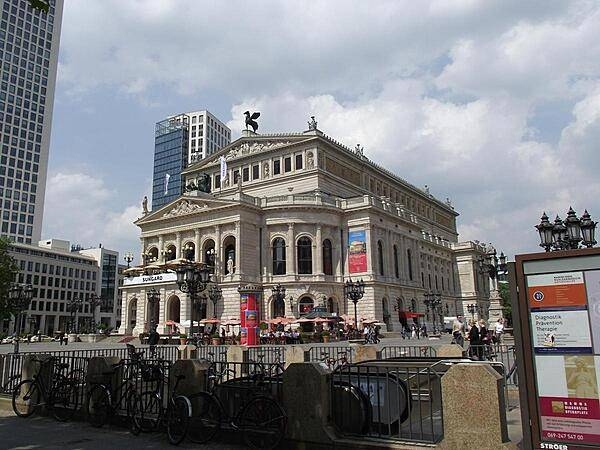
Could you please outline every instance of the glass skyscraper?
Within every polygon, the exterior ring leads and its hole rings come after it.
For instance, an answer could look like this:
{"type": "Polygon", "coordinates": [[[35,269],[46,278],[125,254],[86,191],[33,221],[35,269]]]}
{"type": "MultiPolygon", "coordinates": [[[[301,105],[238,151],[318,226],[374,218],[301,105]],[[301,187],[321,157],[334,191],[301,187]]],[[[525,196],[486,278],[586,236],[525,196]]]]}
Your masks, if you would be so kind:
{"type": "Polygon", "coordinates": [[[189,122],[189,116],[182,114],[167,119],[157,123],[155,127],[155,145],[152,200],[152,209],[155,210],[176,199],[182,194],[183,190],[181,172],[186,167],[188,158],[189,122]]]}
{"type": "Polygon", "coordinates": [[[0,22],[0,62],[1,66],[0,97],[0,235],[7,236],[14,241],[29,244],[40,240],[47,173],[48,158],[63,4],[63,0],[51,0],[48,13],[32,8],[27,0],[0,0],[2,4],[2,16],[0,22]]]}

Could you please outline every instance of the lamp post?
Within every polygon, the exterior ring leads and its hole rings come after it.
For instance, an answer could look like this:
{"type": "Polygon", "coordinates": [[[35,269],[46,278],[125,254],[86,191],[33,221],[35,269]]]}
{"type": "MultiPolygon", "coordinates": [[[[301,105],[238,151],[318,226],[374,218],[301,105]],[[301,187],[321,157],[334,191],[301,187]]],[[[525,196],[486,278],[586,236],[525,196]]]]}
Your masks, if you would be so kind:
{"type": "Polygon", "coordinates": [[[143,266],[145,266],[151,263],[156,261],[157,258],[151,253],[149,252],[145,252],[141,254],[142,258],[142,262],[143,266]]]}
{"type": "Polygon", "coordinates": [[[8,303],[11,310],[16,311],[15,318],[14,354],[19,352],[19,338],[18,336],[23,327],[23,311],[28,308],[33,296],[33,289],[31,285],[13,284],[9,290],[9,294],[8,303]]]}
{"type": "Polygon", "coordinates": [[[213,283],[208,290],[208,296],[212,302],[213,304],[213,317],[216,318],[217,316],[217,305],[218,301],[222,298],[222,291],[220,287],[215,283],[213,283]]]}
{"type": "Polygon", "coordinates": [[[354,304],[354,314],[355,330],[358,330],[357,309],[357,302],[363,297],[364,293],[365,283],[361,278],[358,282],[354,282],[350,279],[344,283],[344,295],[347,300],[351,300],[354,304]]]}
{"type": "Polygon", "coordinates": [[[67,310],[70,314],[70,333],[77,333],[79,332],[77,320],[77,312],[82,310],[81,309],[83,301],[82,299],[77,297],[73,297],[73,298],[67,301],[67,310]]]}
{"type": "Polygon", "coordinates": [[[571,206],[564,221],[557,215],[554,223],[550,223],[545,211],[541,218],[541,222],[534,227],[538,230],[540,241],[540,245],[546,252],[553,251],[581,249],[580,244],[587,248],[591,248],[597,243],[595,239],[595,230],[597,222],[593,221],[586,209],[580,220],[577,216],[575,212],[571,206]]]}
{"type": "Polygon", "coordinates": [[[131,268],[130,267],[130,263],[133,261],[134,257],[132,253],[131,252],[127,252],[124,256],[124,259],[127,263],[127,269],[131,268]]]}
{"type": "Polygon", "coordinates": [[[424,293],[424,303],[427,308],[428,315],[431,308],[432,314],[433,328],[433,332],[437,334],[436,316],[438,313],[438,308],[441,304],[442,300],[440,294],[432,291],[424,293]]]}
{"type": "Polygon", "coordinates": [[[197,294],[205,290],[210,279],[210,272],[205,264],[193,264],[188,264],[182,265],[176,269],[177,280],[177,284],[181,292],[189,293],[191,302],[190,314],[190,333],[193,329],[193,309],[198,299],[197,294]]]}
{"type": "Polygon", "coordinates": [[[90,308],[92,313],[92,333],[96,333],[97,329],[96,314],[96,308],[104,303],[104,299],[102,297],[98,296],[94,293],[92,293],[88,299],[88,303],[90,304],[90,308]]]}
{"type": "Polygon", "coordinates": [[[187,243],[183,248],[183,258],[189,261],[193,261],[194,259],[195,246],[190,243],[187,243]]]}
{"type": "Polygon", "coordinates": [[[472,320],[474,321],[474,314],[477,309],[477,305],[475,304],[470,304],[466,306],[468,311],[472,316],[472,320]]]}
{"type": "MultiPolygon", "coordinates": [[[[282,301],[284,305],[282,316],[285,316],[285,300],[284,302],[286,292],[286,288],[279,283],[277,285],[272,288],[272,293],[274,301],[277,306],[274,310],[275,313],[278,312],[277,309],[278,306],[282,301]]],[[[289,299],[292,299],[291,295],[289,299]]],[[[275,317],[278,314],[274,314],[275,317]]]]}
{"type": "Polygon", "coordinates": [[[147,329],[154,329],[154,326],[158,324],[154,321],[155,316],[156,306],[160,300],[160,292],[153,287],[146,293],[150,312],[149,316],[150,318],[147,329]]]}

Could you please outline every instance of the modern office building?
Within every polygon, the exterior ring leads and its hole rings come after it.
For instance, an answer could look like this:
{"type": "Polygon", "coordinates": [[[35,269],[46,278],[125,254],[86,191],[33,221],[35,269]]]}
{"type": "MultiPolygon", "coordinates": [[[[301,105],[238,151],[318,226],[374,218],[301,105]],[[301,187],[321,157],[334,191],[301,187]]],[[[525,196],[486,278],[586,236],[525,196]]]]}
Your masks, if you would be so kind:
{"type": "Polygon", "coordinates": [[[171,202],[146,214],[135,223],[141,228],[142,252],[153,261],[151,268],[138,268],[139,275],[125,279],[122,291],[122,324],[119,332],[137,334],[146,330],[149,323],[157,323],[159,332],[165,332],[175,323],[188,333],[192,322],[210,316],[226,319],[240,316],[240,288],[251,286],[259,292],[256,316],[260,321],[281,316],[304,316],[317,306],[325,307],[330,313],[354,317],[354,304],[345,294],[345,281],[362,279],[365,283],[364,294],[356,305],[358,317],[384,322],[388,331],[397,331],[416,322],[439,328],[445,319],[465,312],[465,304],[475,303],[486,318],[490,282],[479,275],[474,264],[486,249],[473,244],[459,244],[456,224],[457,212],[448,200],[442,201],[366,157],[361,147],[350,149],[321,132],[314,120],[307,131],[262,135],[246,131],[241,138],[185,169],[183,175],[187,186],[200,179],[208,179],[209,191],[189,190],[171,202]],[[202,293],[193,306],[190,294],[180,291],[169,260],[180,258],[207,263],[212,269],[212,278],[223,290],[215,309],[202,293]],[[279,285],[287,289],[284,299],[273,296],[273,288],[279,285]],[[462,274],[463,255],[471,260],[470,273],[462,274]],[[152,288],[160,293],[159,303],[150,302],[148,295],[152,288]],[[480,276],[479,281],[468,281],[468,276],[480,276]]]}
{"type": "MultiPolygon", "coordinates": [[[[15,282],[33,286],[33,297],[28,310],[24,312],[25,320],[21,321],[23,327],[21,331],[36,333],[38,330],[47,335],[51,335],[58,331],[68,331],[72,319],[78,321],[80,331],[91,321],[92,316],[89,301],[92,294],[97,295],[99,290],[100,270],[97,260],[92,257],[70,251],[69,241],[50,239],[35,245],[12,243],[8,252],[15,260],[20,270],[15,282]],[[75,317],[69,313],[68,302],[75,298],[82,299],[81,311],[75,317]]],[[[0,331],[12,333],[15,327],[14,320],[2,322],[0,331]]]]}
{"type": "Polygon", "coordinates": [[[208,111],[197,111],[169,117],[157,123],[155,127],[155,145],[152,200],[152,209],[156,209],[172,201],[183,193],[185,188],[181,178],[181,172],[191,164],[213,153],[229,143],[231,139],[231,131],[220,121],[208,111]]]}
{"type": "Polygon", "coordinates": [[[2,16],[0,22],[0,71],[2,78],[0,82],[0,126],[1,130],[0,173],[0,235],[7,236],[16,242],[30,244],[38,241],[41,237],[50,138],[63,4],[63,0],[50,0],[49,13],[32,8],[27,0],[2,0],[2,16]]]}

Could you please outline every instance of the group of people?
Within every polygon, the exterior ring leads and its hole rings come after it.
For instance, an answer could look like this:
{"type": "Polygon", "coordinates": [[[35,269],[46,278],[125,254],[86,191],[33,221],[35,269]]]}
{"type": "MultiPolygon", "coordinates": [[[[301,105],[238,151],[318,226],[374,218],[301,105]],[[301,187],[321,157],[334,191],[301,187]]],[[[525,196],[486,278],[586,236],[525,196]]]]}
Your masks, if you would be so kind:
{"type": "Polygon", "coordinates": [[[295,344],[300,343],[300,334],[297,329],[293,329],[289,327],[283,331],[282,329],[272,330],[265,329],[260,331],[260,344],[276,343],[295,344]]]}
{"type": "Polygon", "coordinates": [[[365,344],[375,344],[379,343],[380,340],[379,335],[380,331],[380,327],[378,325],[374,326],[370,324],[369,324],[364,327],[363,331],[364,339],[365,344]]]}
{"type": "Polygon", "coordinates": [[[404,327],[401,331],[401,335],[403,339],[415,339],[426,338],[428,337],[427,328],[426,324],[418,325],[420,324],[413,323],[412,325],[404,327]]]}
{"type": "Polygon", "coordinates": [[[484,319],[477,320],[470,320],[465,326],[463,316],[458,316],[454,322],[452,328],[453,338],[452,342],[464,347],[465,334],[469,342],[469,356],[478,359],[487,359],[493,353],[490,345],[501,343],[504,330],[504,318],[499,318],[495,324],[493,330],[489,330],[484,319]]]}

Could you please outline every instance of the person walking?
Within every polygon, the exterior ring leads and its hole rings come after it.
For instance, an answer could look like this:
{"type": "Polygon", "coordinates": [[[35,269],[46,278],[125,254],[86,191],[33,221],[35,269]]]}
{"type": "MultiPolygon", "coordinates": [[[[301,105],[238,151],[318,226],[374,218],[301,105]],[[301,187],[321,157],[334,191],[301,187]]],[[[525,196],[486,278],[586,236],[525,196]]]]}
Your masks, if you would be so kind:
{"type": "Polygon", "coordinates": [[[453,338],[453,342],[464,348],[464,332],[465,330],[463,320],[463,316],[459,314],[454,321],[452,326],[453,338]]]}
{"type": "Polygon", "coordinates": [[[469,353],[470,357],[481,360],[482,343],[481,330],[479,323],[470,321],[470,328],[468,333],[469,345],[469,353]]]}
{"type": "Polygon", "coordinates": [[[503,318],[499,318],[495,325],[494,333],[495,343],[498,344],[502,344],[502,338],[504,331],[504,320],[503,318]]]}

